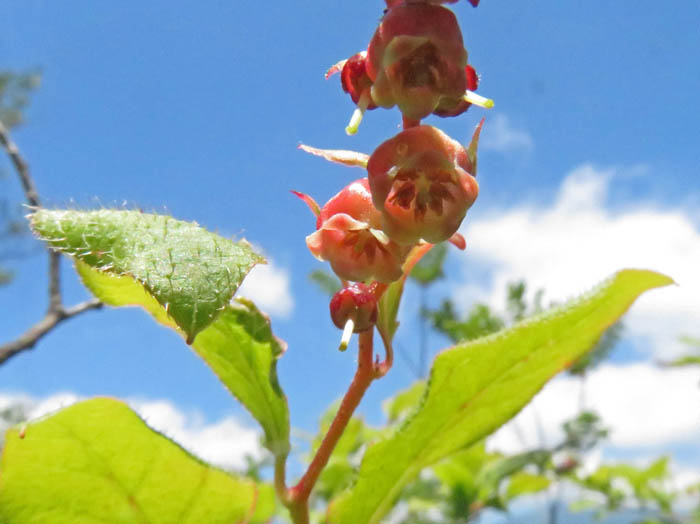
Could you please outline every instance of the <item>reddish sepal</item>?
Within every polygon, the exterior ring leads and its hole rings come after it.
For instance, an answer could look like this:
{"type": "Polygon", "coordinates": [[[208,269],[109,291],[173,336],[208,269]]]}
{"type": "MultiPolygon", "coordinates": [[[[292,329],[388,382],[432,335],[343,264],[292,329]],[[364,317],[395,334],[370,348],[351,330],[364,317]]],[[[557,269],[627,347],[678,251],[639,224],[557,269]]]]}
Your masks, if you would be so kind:
{"type": "Polygon", "coordinates": [[[401,267],[410,247],[402,246],[391,240],[381,233],[382,216],[372,203],[368,180],[364,177],[348,185],[324,205],[317,220],[317,231],[306,238],[307,245],[314,256],[320,259],[329,261],[333,270],[341,279],[354,282],[373,280],[388,283],[398,279],[402,274],[401,267]]]}

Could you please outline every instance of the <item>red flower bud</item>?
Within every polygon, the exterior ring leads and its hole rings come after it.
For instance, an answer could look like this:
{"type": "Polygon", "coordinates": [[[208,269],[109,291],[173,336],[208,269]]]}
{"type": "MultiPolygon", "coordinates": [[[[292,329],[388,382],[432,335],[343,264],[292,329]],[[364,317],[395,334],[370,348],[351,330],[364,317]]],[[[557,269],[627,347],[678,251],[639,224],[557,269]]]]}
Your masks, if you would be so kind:
{"type": "Polygon", "coordinates": [[[335,293],[330,302],[329,306],[331,318],[333,322],[339,329],[343,329],[350,318],[354,323],[353,331],[357,333],[371,329],[377,321],[377,302],[374,294],[368,286],[362,283],[357,283],[350,286],[346,287],[335,293]]]}
{"type": "MultiPolygon", "coordinates": [[[[366,52],[363,51],[349,58],[344,64],[341,71],[341,84],[344,91],[349,94],[355,104],[359,104],[362,95],[366,92],[368,97],[372,85],[372,81],[367,74],[366,69],[366,52]]],[[[366,109],[371,110],[377,107],[370,99],[366,109]]]]}
{"type": "MultiPolygon", "coordinates": [[[[455,3],[459,0],[421,0],[427,3],[436,4],[451,3],[455,3]]],[[[390,8],[402,4],[408,0],[386,0],[387,7],[390,8]]],[[[469,1],[473,7],[477,7],[480,0],[469,0],[469,1]]]]}
{"type": "Polygon", "coordinates": [[[368,48],[367,74],[374,83],[371,92],[373,101],[379,106],[390,108],[397,104],[406,119],[419,120],[434,112],[443,103],[453,108],[463,97],[467,88],[465,69],[467,62],[467,52],[464,47],[461,32],[455,16],[450,10],[444,7],[427,3],[403,3],[390,8],[375,33],[368,48]]]}
{"type": "Polygon", "coordinates": [[[370,157],[368,164],[369,182],[375,206],[383,213],[382,227],[392,240],[402,244],[413,244],[422,239],[431,243],[436,243],[449,239],[458,229],[467,211],[478,196],[478,185],[475,178],[476,146],[480,125],[468,150],[436,128],[424,125],[407,129],[381,144],[370,157]]]}
{"type": "MultiPolygon", "coordinates": [[[[341,279],[358,282],[372,279],[387,283],[394,281],[402,275],[402,264],[410,248],[399,245],[387,237],[381,229],[382,215],[373,205],[367,178],[363,178],[351,183],[329,200],[317,215],[317,231],[307,237],[306,242],[312,254],[321,260],[329,261],[333,270],[341,279]]],[[[299,195],[308,203],[313,200],[304,195],[299,195]]]]}

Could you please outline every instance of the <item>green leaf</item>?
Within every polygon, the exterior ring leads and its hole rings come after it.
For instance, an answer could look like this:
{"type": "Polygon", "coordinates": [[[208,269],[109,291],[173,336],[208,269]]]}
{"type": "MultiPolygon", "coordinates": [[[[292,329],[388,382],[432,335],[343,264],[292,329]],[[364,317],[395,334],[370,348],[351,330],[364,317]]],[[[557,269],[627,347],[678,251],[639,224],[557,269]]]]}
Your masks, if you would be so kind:
{"type": "Polygon", "coordinates": [[[423,379],[415,382],[412,386],[400,392],[385,402],[383,406],[383,410],[387,416],[389,423],[395,423],[405,418],[405,416],[416,409],[420,400],[424,395],[426,383],[423,379]]]}
{"type": "Polygon", "coordinates": [[[276,338],[271,331],[269,319],[260,312],[251,301],[240,298],[226,308],[212,324],[198,335],[193,344],[194,350],[203,358],[233,395],[246,407],[262,426],[265,434],[265,445],[275,456],[286,456],[289,451],[289,415],[287,401],[278,381],[276,367],[277,360],[283,353],[286,348],[285,343],[276,338]]]}
{"type": "Polygon", "coordinates": [[[380,299],[377,307],[378,313],[376,327],[381,334],[384,341],[389,343],[392,341],[399,324],[396,319],[398,314],[398,310],[405,285],[406,279],[420,259],[424,256],[434,247],[430,244],[423,244],[413,248],[403,265],[403,276],[390,284],[380,299]]]}
{"type": "Polygon", "coordinates": [[[522,471],[527,465],[536,465],[540,470],[549,459],[551,455],[550,451],[540,449],[530,451],[511,456],[500,457],[491,461],[483,467],[479,474],[477,484],[479,485],[482,497],[486,498],[497,494],[502,481],[511,476],[522,471]]]}
{"type": "MultiPolygon", "coordinates": [[[[272,334],[269,321],[251,302],[244,299],[236,299],[232,304],[225,307],[214,321],[195,338],[192,348],[209,366],[232,394],[245,406],[262,426],[265,434],[265,445],[276,455],[287,455],[289,448],[289,416],[287,402],[277,379],[276,363],[284,351],[284,344],[272,334]]],[[[175,327],[172,320],[156,300],[144,290],[143,286],[128,277],[120,277],[94,270],[78,260],[76,269],[89,289],[105,303],[116,306],[129,305],[140,305],[154,316],[157,321],[171,327],[175,327]]]]}
{"type": "Polygon", "coordinates": [[[536,493],[548,488],[550,484],[550,480],[545,476],[524,472],[520,472],[511,476],[506,491],[506,497],[509,501],[523,495],[536,493]]]}
{"type": "Polygon", "coordinates": [[[332,505],[329,512],[329,520],[333,523],[377,523],[388,513],[404,486],[424,468],[488,435],[515,415],[542,387],[553,376],[571,364],[594,345],[603,331],[623,314],[640,294],[649,289],[671,284],[671,278],[650,271],[626,270],[616,274],[593,292],[564,306],[525,321],[497,334],[457,346],[440,354],[434,362],[427,390],[420,409],[395,434],[371,446],[364,456],[356,486],[332,505]]]}
{"type": "Polygon", "coordinates": [[[436,245],[417,262],[410,273],[410,277],[422,286],[426,286],[438,279],[444,277],[443,267],[448,248],[445,242],[436,245]]]}
{"type": "Polygon", "coordinates": [[[31,215],[31,225],[36,234],[54,248],[83,262],[92,268],[109,274],[132,279],[143,287],[165,310],[167,314],[186,335],[187,342],[191,343],[199,332],[208,326],[228,303],[250,269],[265,259],[253,252],[245,241],[234,242],[206,231],[195,224],[179,221],[167,216],[148,214],[135,211],[104,210],[84,212],[41,209],[31,215]]]}
{"type": "Polygon", "coordinates": [[[42,420],[8,431],[6,443],[0,462],[0,522],[16,524],[54,524],[141,523],[160,524],[265,522],[271,518],[274,507],[270,505],[270,488],[258,486],[253,481],[236,477],[203,463],[162,435],[152,430],[123,403],[113,399],[99,398],[76,404],[42,420]]]}
{"type": "Polygon", "coordinates": [[[700,365],[700,355],[686,355],[678,358],[674,360],[664,363],[665,366],[670,367],[682,367],[694,365],[700,365]]]}
{"type": "Polygon", "coordinates": [[[339,278],[335,275],[325,270],[320,269],[312,271],[309,275],[309,279],[316,284],[317,284],[321,291],[328,295],[332,296],[342,288],[342,284],[339,278]]]}
{"type": "MultiPolygon", "coordinates": [[[[326,500],[338,494],[351,485],[354,478],[354,466],[350,463],[363,446],[376,436],[377,431],[367,426],[361,418],[352,417],[334,448],[327,464],[322,471],[314,490],[314,495],[326,500]]],[[[340,405],[340,401],[334,403],[321,417],[319,431],[311,443],[310,460],[315,455],[328,431],[340,405]]]]}

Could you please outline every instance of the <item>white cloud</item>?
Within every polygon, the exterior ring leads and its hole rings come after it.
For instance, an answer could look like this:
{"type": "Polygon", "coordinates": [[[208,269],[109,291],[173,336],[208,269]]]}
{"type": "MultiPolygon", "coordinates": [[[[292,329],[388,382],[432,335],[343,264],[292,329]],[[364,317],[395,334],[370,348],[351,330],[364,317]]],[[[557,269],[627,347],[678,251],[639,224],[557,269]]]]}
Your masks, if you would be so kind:
{"type": "MultiPolygon", "coordinates": [[[[585,407],[596,411],[602,418],[603,424],[612,431],[608,442],[611,447],[630,449],[667,448],[673,444],[695,442],[700,438],[700,392],[697,369],[685,368],[662,369],[646,361],[623,365],[605,364],[591,371],[585,382],[585,407]]],[[[510,452],[515,452],[541,445],[554,445],[564,436],[560,425],[575,414],[578,406],[580,383],[579,378],[563,375],[550,382],[513,420],[494,434],[489,441],[490,448],[510,452]]]]}
{"type": "Polygon", "coordinates": [[[483,149],[501,152],[508,152],[516,150],[522,150],[529,151],[534,148],[534,141],[530,134],[523,130],[515,128],[506,115],[502,114],[497,114],[488,118],[483,130],[480,141],[480,148],[483,149]]]}
{"type": "Polygon", "coordinates": [[[294,307],[294,303],[291,292],[289,271],[278,266],[272,261],[268,261],[268,264],[262,264],[255,266],[244,280],[236,295],[237,296],[249,298],[263,311],[268,314],[285,318],[290,315],[294,307]]]}
{"type": "MultiPolygon", "coordinates": [[[[197,456],[215,465],[229,469],[241,469],[245,464],[246,455],[258,458],[262,456],[262,449],[260,445],[258,432],[244,425],[235,417],[229,416],[212,423],[204,422],[202,415],[196,411],[186,413],[180,410],[171,402],[163,400],[128,400],[129,405],[153,428],[166,435],[197,456]]],[[[12,405],[22,404],[30,420],[40,417],[81,400],[75,393],[58,393],[42,399],[36,399],[24,394],[0,394],[0,410],[12,405]]]]}
{"type": "Polygon", "coordinates": [[[531,291],[541,288],[545,289],[545,304],[549,300],[561,301],[581,293],[621,268],[641,268],[657,270],[674,278],[678,285],[654,291],[641,297],[625,320],[627,334],[649,342],[648,349],[655,357],[666,359],[688,349],[677,341],[681,334],[699,334],[700,330],[700,232],[689,213],[681,209],[661,209],[648,204],[617,211],[607,210],[605,201],[610,178],[618,173],[613,170],[599,170],[587,164],[572,171],[565,179],[555,200],[551,205],[539,207],[527,204],[508,210],[493,210],[465,222],[463,230],[470,246],[464,254],[466,263],[481,262],[492,269],[491,281],[463,286],[455,296],[465,300],[484,300],[498,307],[503,305],[504,290],[508,282],[525,278],[531,291]]]}

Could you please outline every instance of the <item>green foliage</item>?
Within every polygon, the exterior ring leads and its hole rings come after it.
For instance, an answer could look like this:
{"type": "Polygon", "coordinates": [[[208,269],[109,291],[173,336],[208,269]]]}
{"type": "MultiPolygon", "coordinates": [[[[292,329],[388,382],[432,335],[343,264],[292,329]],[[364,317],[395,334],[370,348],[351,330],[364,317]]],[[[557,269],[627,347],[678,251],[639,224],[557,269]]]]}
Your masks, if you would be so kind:
{"type": "MultiPolygon", "coordinates": [[[[367,444],[376,437],[378,431],[367,426],[360,417],[352,417],[332,453],[327,465],[322,472],[319,478],[314,492],[315,496],[327,502],[350,486],[354,480],[355,466],[359,461],[359,454],[367,444]]],[[[328,430],[339,406],[339,402],[335,402],[322,416],[319,425],[319,430],[311,445],[311,456],[315,454],[328,430]]]]}
{"type": "Polygon", "coordinates": [[[621,338],[624,331],[624,325],[621,321],[615,323],[605,331],[596,345],[591,351],[583,356],[572,365],[568,372],[573,375],[583,375],[606,360],[621,338]]]}
{"type": "Polygon", "coordinates": [[[6,429],[11,426],[18,424],[27,420],[27,409],[25,405],[19,401],[0,410],[0,451],[4,443],[4,434],[6,429]]]}
{"type": "MultiPolygon", "coordinates": [[[[7,128],[15,127],[23,122],[23,112],[29,104],[31,92],[39,86],[41,76],[37,73],[17,73],[9,71],[0,71],[0,122],[7,128]]],[[[28,230],[22,217],[23,211],[19,205],[13,207],[5,200],[0,200],[0,261],[23,256],[26,251],[20,245],[23,237],[27,236],[28,230]]],[[[13,272],[5,267],[0,266],[0,286],[5,285],[13,279],[13,272]]],[[[0,179],[6,174],[0,163],[0,179]]]]}
{"type": "Polygon", "coordinates": [[[137,281],[163,306],[168,315],[186,335],[188,343],[211,322],[230,300],[248,271],[264,259],[253,252],[245,241],[236,243],[206,231],[195,224],[179,221],[167,216],[147,214],[136,211],[103,210],[90,212],[50,210],[41,209],[31,216],[31,225],[36,234],[52,247],[72,256],[97,270],[137,281]]]}
{"type": "Polygon", "coordinates": [[[672,283],[668,277],[648,271],[626,270],[618,273],[592,293],[494,336],[459,345],[438,355],[433,366],[428,388],[418,411],[402,425],[400,430],[370,447],[363,459],[356,485],[330,507],[329,518],[332,523],[378,523],[390,509],[401,491],[421,470],[484,437],[515,415],[553,375],[564,369],[593,346],[604,330],[620,316],[643,291],[672,283]]]}
{"type": "Polygon", "coordinates": [[[558,449],[565,449],[572,450],[578,453],[590,450],[609,435],[608,429],[603,427],[601,419],[596,413],[589,411],[585,411],[578,414],[574,419],[567,421],[563,424],[563,428],[565,435],[565,439],[558,449]]]}
{"type": "Polygon", "coordinates": [[[253,481],[241,479],[203,463],[162,435],[152,430],[124,404],[115,400],[103,398],[86,401],[60,411],[52,416],[9,431],[0,464],[0,522],[16,524],[90,524],[97,522],[158,524],[264,522],[270,518],[274,510],[273,493],[269,486],[258,485],[253,481]]]}
{"type": "Polygon", "coordinates": [[[271,330],[269,320],[249,300],[237,299],[232,305],[227,307],[212,324],[198,335],[193,344],[194,350],[202,357],[228,389],[251,413],[262,426],[265,434],[265,445],[275,456],[286,456],[289,451],[289,414],[286,398],[278,382],[276,364],[286,347],[284,343],[275,337],[271,330]]]}
{"type": "Polygon", "coordinates": [[[604,508],[600,509],[601,514],[605,511],[613,511],[619,509],[628,498],[628,493],[632,494],[638,505],[643,508],[655,508],[663,513],[670,513],[673,500],[676,495],[666,489],[664,484],[669,477],[668,457],[662,457],[646,467],[639,467],[624,463],[609,465],[603,465],[589,475],[581,477],[572,477],[572,479],[588,490],[604,497],[604,508]]]}
{"type": "Polygon", "coordinates": [[[23,120],[23,111],[29,103],[31,92],[38,88],[41,78],[37,72],[23,73],[17,73],[9,71],[0,71],[0,121],[8,128],[21,124],[23,120]]]}
{"type": "Polygon", "coordinates": [[[11,271],[3,270],[5,269],[0,268],[0,286],[8,284],[12,279],[13,275],[11,271]]]}
{"type": "Polygon", "coordinates": [[[473,340],[499,331],[505,327],[504,321],[493,313],[489,307],[483,304],[478,304],[474,305],[464,320],[457,320],[457,315],[454,309],[452,302],[444,299],[439,310],[429,311],[427,314],[436,330],[444,334],[454,342],[459,342],[473,340]]]}
{"type": "Polygon", "coordinates": [[[537,493],[548,488],[551,482],[546,476],[524,472],[519,472],[511,475],[506,492],[506,497],[508,501],[512,500],[520,496],[524,495],[537,493]]]}
{"type": "Polygon", "coordinates": [[[439,279],[444,277],[443,267],[448,251],[448,247],[445,242],[436,245],[425,255],[421,259],[413,268],[410,273],[410,278],[422,286],[426,286],[439,279]]]}
{"type": "MultiPolygon", "coordinates": [[[[248,300],[238,299],[222,310],[212,324],[199,333],[192,344],[192,348],[209,366],[232,394],[247,408],[263,427],[265,434],[265,444],[275,455],[286,455],[289,448],[289,416],[286,398],[277,380],[276,363],[284,350],[284,343],[278,340],[272,333],[268,319],[248,300]]],[[[139,305],[152,314],[157,321],[169,327],[177,327],[157,300],[146,292],[145,288],[130,278],[116,276],[95,270],[78,260],[76,267],[86,286],[105,303],[115,306],[139,305]]]]}
{"type": "Polygon", "coordinates": [[[341,290],[342,285],[338,277],[328,271],[319,269],[312,271],[309,275],[310,280],[316,284],[317,284],[321,291],[330,296],[341,290]]]}
{"type": "Polygon", "coordinates": [[[127,211],[65,212],[40,210],[32,216],[32,227],[51,245],[77,258],[76,268],[86,286],[104,303],[114,306],[138,305],[144,308],[162,324],[180,330],[231,393],[239,399],[264,428],[266,446],[276,455],[287,455],[289,448],[289,417],[286,399],[277,381],[276,364],[285,347],[271,332],[269,320],[248,301],[241,300],[229,305],[231,297],[251,267],[263,259],[251,251],[245,242],[235,243],[207,232],[195,225],[160,216],[127,211]]]}
{"type": "Polygon", "coordinates": [[[420,379],[411,386],[395,395],[394,397],[385,402],[383,407],[388,419],[389,424],[395,423],[403,420],[420,405],[420,401],[425,393],[426,385],[426,381],[420,379]]]}
{"type": "Polygon", "coordinates": [[[694,353],[683,355],[671,361],[663,363],[665,366],[672,367],[683,367],[696,365],[700,365],[700,339],[687,336],[681,337],[681,341],[695,349],[694,353]]]}

